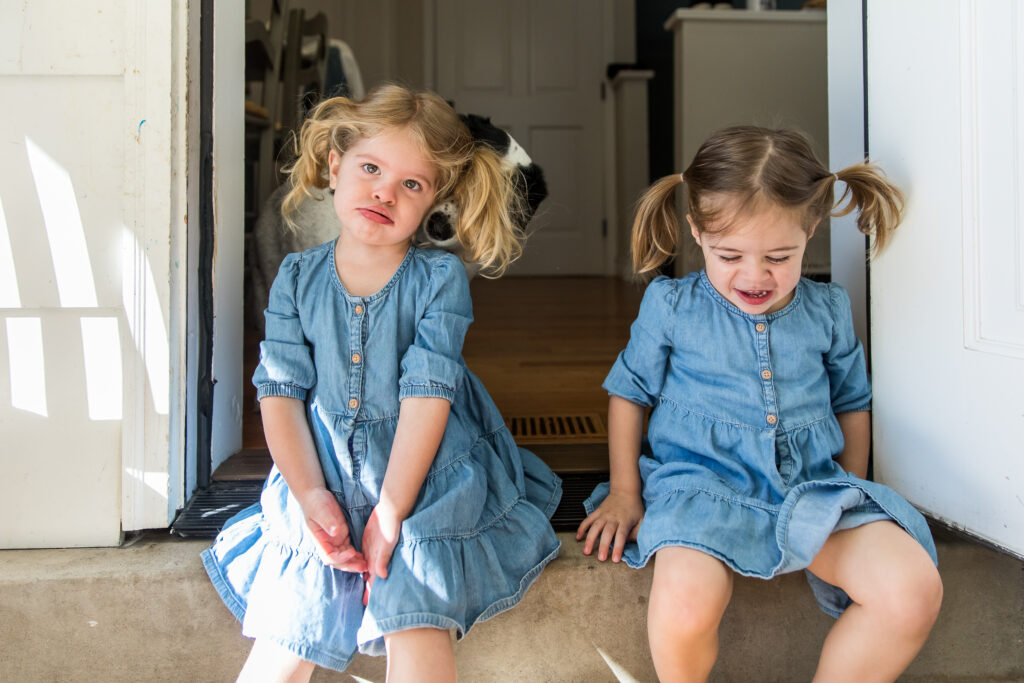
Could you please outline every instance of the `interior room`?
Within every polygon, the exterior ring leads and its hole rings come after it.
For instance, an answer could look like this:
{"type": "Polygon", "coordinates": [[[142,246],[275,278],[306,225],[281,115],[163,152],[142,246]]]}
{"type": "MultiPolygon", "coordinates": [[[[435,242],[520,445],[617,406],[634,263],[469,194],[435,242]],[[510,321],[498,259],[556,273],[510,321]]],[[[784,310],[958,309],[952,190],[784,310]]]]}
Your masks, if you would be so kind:
{"type": "MultiPolygon", "coordinates": [[[[798,127],[809,134],[823,157],[828,146],[824,11],[781,2],[771,12],[748,9],[744,0],[712,5],[669,1],[603,2],[597,12],[589,2],[531,3],[525,12],[507,3],[397,1],[371,4],[317,0],[251,0],[247,4],[245,60],[245,256],[241,447],[213,456],[213,501],[192,501],[197,512],[218,506],[226,492],[252,497],[271,466],[251,377],[258,360],[266,293],[283,255],[333,239],[336,226],[314,225],[303,235],[286,230],[280,217],[282,185],[295,130],[313,104],[325,94],[359,96],[378,82],[393,81],[438,91],[461,113],[482,114],[518,141],[544,173],[549,193],[531,222],[523,256],[501,280],[477,276],[470,280],[475,319],[463,347],[466,364],[481,378],[519,442],[545,459],[565,480],[566,495],[555,520],[556,528],[573,529],[583,517],[581,501],[607,474],[607,395],[600,384],[628,337],[645,285],[631,273],[628,249],[633,203],[650,181],[679,170],[708,132],[735,123],[798,127]]],[[[820,280],[829,279],[829,239],[827,225],[816,236],[805,260],[804,275],[820,280]]],[[[685,246],[664,273],[679,275],[701,268],[696,244],[685,246]]],[[[186,513],[175,525],[189,533],[192,515],[186,513]]],[[[206,517],[202,520],[213,532],[222,520],[206,517]]]]}

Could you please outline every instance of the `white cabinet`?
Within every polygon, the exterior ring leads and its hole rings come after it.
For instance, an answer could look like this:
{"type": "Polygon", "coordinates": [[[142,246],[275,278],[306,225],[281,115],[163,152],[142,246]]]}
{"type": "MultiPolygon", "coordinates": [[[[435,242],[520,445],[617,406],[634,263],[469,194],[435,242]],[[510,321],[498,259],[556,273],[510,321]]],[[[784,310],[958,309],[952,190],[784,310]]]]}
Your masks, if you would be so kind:
{"type": "MultiPolygon", "coordinates": [[[[680,172],[688,165],[701,143],[713,132],[730,125],[749,124],[775,128],[796,128],[809,136],[820,159],[828,160],[828,126],[826,24],[824,10],[782,11],[708,10],[678,9],[671,16],[664,26],[674,34],[675,163],[680,172]]],[[[810,243],[805,257],[805,274],[825,274],[829,272],[829,227],[823,224],[810,243]]],[[[701,253],[687,235],[677,263],[677,276],[703,266],[701,253]]]]}

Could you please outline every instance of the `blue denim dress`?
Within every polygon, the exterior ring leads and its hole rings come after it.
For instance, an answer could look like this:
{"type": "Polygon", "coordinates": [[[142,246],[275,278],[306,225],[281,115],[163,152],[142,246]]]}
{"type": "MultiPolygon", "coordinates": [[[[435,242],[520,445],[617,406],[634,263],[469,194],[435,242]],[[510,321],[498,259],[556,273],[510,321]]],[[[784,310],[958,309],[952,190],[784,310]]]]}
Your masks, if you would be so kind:
{"type": "Polygon", "coordinates": [[[454,629],[461,638],[470,627],[517,604],[544,566],[558,555],[560,544],[548,522],[561,496],[561,480],[535,455],[517,447],[492,400],[461,358],[462,341],[472,319],[468,282],[459,258],[440,251],[411,248],[391,280],[377,293],[362,298],[348,294],[336,273],[333,242],[285,258],[270,293],[261,361],[253,379],[260,396],[284,396],[304,400],[325,480],[345,515],[357,549],[382,486],[402,400],[407,397],[441,397],[452,402],[447,428],[412,513],[405,521],[385,579],[377,579],[364,609],[362,576],[327,567],[320,561],[300,508],[276,467],[271,471],[259,502],[231,519],[202,558],[210,578],[248,637],[267,639],[318,665],[343,671],[357,649],[367,654],[384,655],[383,634],[419,627],[454,629]]]}
{"type": "MultiPolygon", "coordinates": [[[[800,279],[793,300],[779,312],[763,315],[748,315],[718,294],[702,270],[677,280],[658,277],[647,288],[627,346],[619,355],[603,386],[609,393],[653,408],[639,464],[646,512],[635,543],[628,543],[622,556],[630,566],[640,568],[663,546],[689,546],[714,556],[741,575],[767,578],[808,567],[831,533],[878,520],[895,520],[936,559],[932,538],[922,514],[891,489],[844,472],[834,460],[845,444],[835,414],[870,409],[871,394],[861,345],[854,335],[848,294],[839,286],[800,279]]],[[[821,609],[836,617],[851,603],[846,593],[807,573],[821,609]]],[[[608,483],[600,484],[585,504],[588,514],[608,495],[608,483]]]]}

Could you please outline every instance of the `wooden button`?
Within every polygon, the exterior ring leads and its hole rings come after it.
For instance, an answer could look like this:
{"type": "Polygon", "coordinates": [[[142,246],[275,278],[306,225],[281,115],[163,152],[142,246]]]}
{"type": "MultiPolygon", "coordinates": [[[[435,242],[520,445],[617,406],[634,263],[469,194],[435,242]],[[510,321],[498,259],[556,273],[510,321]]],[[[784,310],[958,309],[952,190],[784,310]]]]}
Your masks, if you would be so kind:
{"type": "Polygon", "coordinates": [[[772,425],[776,424],[778,420],[777,416],[773,414],[769,414],[766,419],[768,423],[768,424],[772,425]]]}
{"type": "Polygon", "coordinates": [[[362,315],[363,311],[363,306],[358,304],[355,308],[355,314],[358,315],[362,315]]]}
{"type": "Polygon", "coordinates": [[[354,353],[351,357],[351,360],[353,364],[357,364],[361,361],[361,357],[358,353],[354,353]]]}
{"type": "Polygon", "coordinates": [[[349,400],[349,405],[350,409],[354,409],[357,408],[359,403],[357,399],[353,398],[349,400]]]}
{"type": "Polygon", "coordinates": [[[756,331],[759,332],[763,332],[766,330],[767,326],[763,323],[757,323],[755,327],[756,331]]]}
{"type": "Polygon", "coordinates": [[[768,380],[772,378],[772,372],[766,369],[761,372],[762,379],[768,380]]]}

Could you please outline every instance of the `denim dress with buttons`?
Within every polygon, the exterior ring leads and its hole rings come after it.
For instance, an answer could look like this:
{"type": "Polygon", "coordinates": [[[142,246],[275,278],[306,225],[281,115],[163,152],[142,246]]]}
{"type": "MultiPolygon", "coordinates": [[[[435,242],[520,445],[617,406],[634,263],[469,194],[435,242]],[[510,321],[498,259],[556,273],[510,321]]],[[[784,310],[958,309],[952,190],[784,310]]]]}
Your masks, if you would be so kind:
{"type": "MultiPolygon", "coordinates": [[[[703,271],[679,279],[657,278],[647,288],[626,349],[620,353],[603,386],[611,394],[653,408],[639,463],[646,511],[636,539],[624,548],[623,560],[639,569],[663,546],[686,546],[717,557],[740,575],[767,578],[808,567],[831,533],[879,520],[893,520],[914,537],[936,561],[934,544],[923,516],[891,488],[845,473],[834,459],[845,443],[835,414],[869,410],[871,395],[862,347],[854,334],[848,294],[839,286],[801,279],[791,302],[777,313],[749,315],[718,294],[703,271]]],[[[844,591],[806,573],[821,609],[838,617],[851,602],[844,591]]],[[[588,514],[608,495],[608,483],[600,484],[585,504],[588,514]]]]}
{"type": "Polygon", "coordinates": [[[460,638],[471,626],[517,604],[544,566],[558,555],[560,545],[549,522],[561,495],[560,479],[535,455],[516,446],[494,403],[460,356],[464,337],[472,318],[467,278],[460,260],[449,253],[411,248],[393,277],[379,292],[363,298],[349,294],[335,272],[334,242],[285,258],[270,293],[260,364],[253,378],[259,397],[282,396],[303,400],[325,480],[345,515],[354,545],[359,548],[368,517],[377,502],[395,434],[401,400],[408,397],[440,397],[452,403],[444,435],[413,510],[405,521],[385,578],[377,578],[364,608],[362,575],[333,569],[321,563],[301,510],[275,465],[257,503],[229,520],[212,547],[202,554],[203,563],[221,598],[242,623],[243,635],[269,640],[318,665],[343,671],[357,649],[367,654],[384,655],[383,635],[420,626],[453,629],[460,638]]]}

